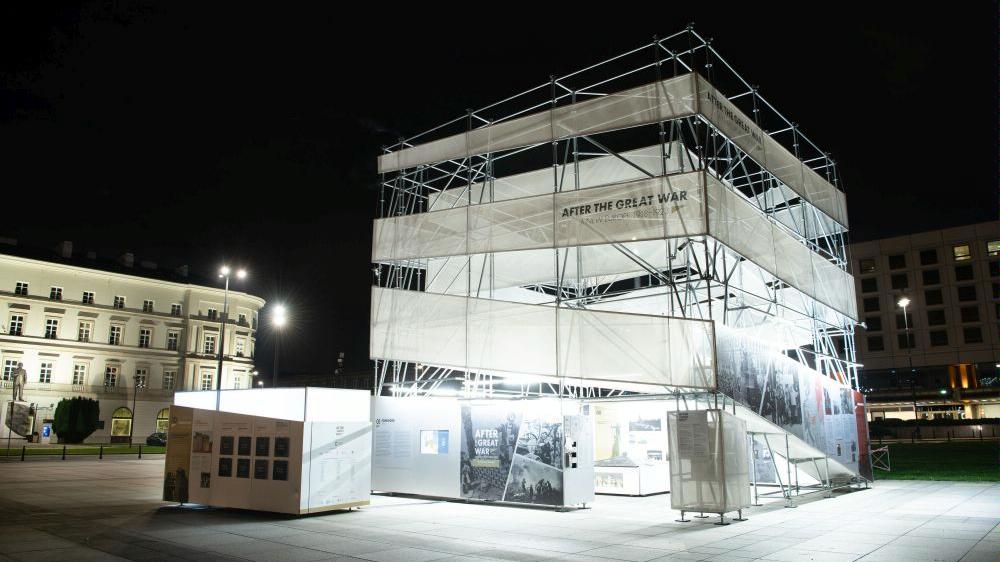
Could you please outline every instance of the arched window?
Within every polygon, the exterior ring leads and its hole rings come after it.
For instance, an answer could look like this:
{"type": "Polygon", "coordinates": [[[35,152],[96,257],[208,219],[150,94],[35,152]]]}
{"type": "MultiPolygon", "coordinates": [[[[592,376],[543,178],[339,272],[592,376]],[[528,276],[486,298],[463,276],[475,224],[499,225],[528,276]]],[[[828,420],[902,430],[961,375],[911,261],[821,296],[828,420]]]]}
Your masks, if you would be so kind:
{"type": "Polygon", "coordinates": [[[131,431],[132,417],[132,413],[130,409],[126,407],[120,407],[113,411],[112,417],[111,432],[112,442],[117,441],[123,438],[127,440],[131,431]]]}
{"type": "Polygon", "coordinates": [[[157,415],[156,422],[156,431],[159,432],[166,433],[168,429],[169,425],[169,408],[164,408],[159,411],[157,415]]]}

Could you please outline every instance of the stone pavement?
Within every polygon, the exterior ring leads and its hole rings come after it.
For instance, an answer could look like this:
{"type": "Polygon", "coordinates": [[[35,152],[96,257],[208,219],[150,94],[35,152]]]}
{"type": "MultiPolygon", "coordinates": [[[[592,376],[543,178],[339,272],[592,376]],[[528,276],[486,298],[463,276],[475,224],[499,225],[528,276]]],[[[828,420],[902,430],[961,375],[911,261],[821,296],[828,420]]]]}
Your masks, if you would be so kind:
{"type": "Polygon", "coordinates": [[[1000,494],[996,483],[882,481],[872,489],[809,502],[795,509],[783,509],[779,501],[750,511],[749,520],[722,527],[697,519],[690,523],[675,523],[678,513],[669,509],[669,495],[644,498],[599,497],[592,509],[561,513],[548,510],[376,496],[370,508],[297,518],[271,514],[207,508],[182,508],[159,501],[163,459],[72,460],[57,462],[0,463],[0,560],[150,560],[249,560],[261,562],[340,560],[387,562],[421,562],[433,560],[572,560],[586,562],[669,560],[878,561],[940,560],[947,561],[998,560],[998,509],[1000,494]]]}

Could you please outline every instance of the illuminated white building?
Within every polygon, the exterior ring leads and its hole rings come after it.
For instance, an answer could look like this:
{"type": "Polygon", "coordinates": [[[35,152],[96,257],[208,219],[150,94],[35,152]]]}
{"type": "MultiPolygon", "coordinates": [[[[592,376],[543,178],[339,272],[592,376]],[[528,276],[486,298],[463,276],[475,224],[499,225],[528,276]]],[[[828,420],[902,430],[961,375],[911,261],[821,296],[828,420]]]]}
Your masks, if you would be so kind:
{"type": "MultiPolygon", "coordinates": [[[[186,271],[165,272],[149,262],[136,263],[131,254],[125,254],[116,262],[101,265],[95,258],[72,259],[72,245],[64,241],[55,255],[25,257],[17,246],[0,247],[0,379],[5,390],[1,400],[6,413],[10,397],[11,373],[21,362],[29,375],[24,398],[38,407],[36,429],[54,414],[54,406],[63,398],[81,396],[99,400],[102,427],[87,439],[94,442],[127,441],[131,429],[135,440],[144,441],[149,434],[163,428],[174,391],[215,389],[224,295],[222,288],[186,283],[186,271]],[[132,411],[133,393],[136,399],[134,417],[132,411]]],[[[222,376],[222,388],[248,388],[252,383],[253,361],[259,310],[265,300],[230,288],[222,376]]]]}

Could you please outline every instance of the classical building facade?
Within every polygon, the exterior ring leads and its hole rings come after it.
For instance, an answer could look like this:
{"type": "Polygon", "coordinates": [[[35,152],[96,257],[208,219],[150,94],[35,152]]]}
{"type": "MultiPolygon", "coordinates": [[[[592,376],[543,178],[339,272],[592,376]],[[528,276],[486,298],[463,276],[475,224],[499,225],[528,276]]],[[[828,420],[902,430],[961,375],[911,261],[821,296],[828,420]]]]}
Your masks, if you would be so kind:
{"type": "Polygon", "coordinates": [[[863,364],[861,385],[867,389],[872,416],[912,419],[915,413],[920,418],[963,417],[967,418],[1000,417],[998,402],[998,318],[1000,314],[1000,222],[983,223],[852,244],[852,254],[859,314],[864,324],[857,340],[859,361],[863,364]],[[899,301],[907,297],[906,317],[899,301]]]}
{"type": "Polygon", "coordinates": [[[258,312],[265,300],[230,288],[224,345],[219,335],[225,293],[221,288],[185,282],[186,272],[166,274],[147,262],[138,263],[127,253],[110,267],[71,258],[71,247],[65,247],[50,260],[13,255],[0,247],[0,379],[4,388],[3,411],[6,416],[13,370],[22,362],[28,374],[24,399],[36,404],[38,423],[52,417],[57,403],[65,397],[82,396],[99,400],[102,426],[87,441],[110,442],[127,441],[130,433],[137,442],[166,425],[166,411],[176,390],[215,389],[219,346],[223,344],[222,388],[248,388],[252,383],[258,312]]]}

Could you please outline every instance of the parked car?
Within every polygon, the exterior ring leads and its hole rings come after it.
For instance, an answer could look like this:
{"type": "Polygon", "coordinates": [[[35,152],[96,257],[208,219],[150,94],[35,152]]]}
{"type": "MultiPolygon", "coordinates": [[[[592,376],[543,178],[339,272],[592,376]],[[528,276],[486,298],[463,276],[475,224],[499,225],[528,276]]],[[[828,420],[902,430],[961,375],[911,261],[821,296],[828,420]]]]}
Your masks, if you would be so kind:
{"type": "Polygon", "coordinates": [[[160,432],[155,432],[148,436],[146,440],[146,444],[152,446],[166,446],[166,433],[160,432]]]}

